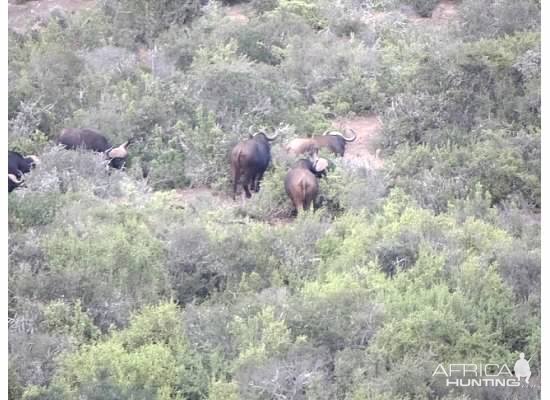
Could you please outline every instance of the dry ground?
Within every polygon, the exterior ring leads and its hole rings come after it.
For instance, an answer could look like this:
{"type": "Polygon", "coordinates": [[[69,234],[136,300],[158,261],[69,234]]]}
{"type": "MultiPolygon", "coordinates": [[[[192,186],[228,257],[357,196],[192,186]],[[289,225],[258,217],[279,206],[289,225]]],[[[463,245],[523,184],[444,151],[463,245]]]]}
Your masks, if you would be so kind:
{"type": "Polygon", "coordinates": [[[250,11],[249,7],[245,4],[234,4],[236,5],[227,6],[225,9],[225,15],[233,21],[238,23],[245,24],[250,20],[249,16],[250,11]]]}
{"type": "Polygon", "coordinates": [[[383,167],[383,161],[380,153],[377,157],[377,141],[382,133],[383,124],[379,116],[375,114],[365,116],[359,116],[351,118],[341,118],[337,120],[333,124],[335,128],[343,131],[347,128],[351,128],[357,135],[356,140],[347,144],[344,159],[347,159],[358,165],[373,169],[377,169],[383,167]]]}

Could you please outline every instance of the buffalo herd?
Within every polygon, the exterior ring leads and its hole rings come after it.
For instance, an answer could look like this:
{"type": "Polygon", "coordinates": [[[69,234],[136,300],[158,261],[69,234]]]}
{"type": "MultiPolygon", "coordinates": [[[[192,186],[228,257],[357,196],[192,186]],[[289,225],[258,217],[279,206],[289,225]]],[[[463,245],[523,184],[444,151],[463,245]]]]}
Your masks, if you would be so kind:
{"type": "MultiPolygon", "coordinates": [[[[297,212],[308,209],[314,204],[319,191],[319,179],[325,175],[329,162],[324,158],[319,157],[319,150],[324,149],[338,156],[344,156],[346,144],[355,140],[358,135],[351,129],[351,134],[343,134],[337,131],[326,131],[322,135],[309,138],[299,138],[291,141],[284,147],[288,153],[295,156],[303,156],[288,172],[284,180],[284,187],[297,212]]],[[[263,129],[255,133],[250,133],[249,138],[236,144],[232,151],[230,160],[233,185],[233,200],[236,196],[237,190],[240,183],[247,198],[251,198],[251,191],[258,192],[260,188],[260,182],[271,161],[271,143],[279,134],[268,135],[263,129]]],[[[56,140],[57,144],[67,149],[84,149],[103,154],[110,168],[121,169],[125,166],[128,156],[128,146],[132,143],[133,138],[115,147],[109,141],[105,136],[96,130],[85,128],[65,128],[56,140]]],[[[16,151],[8,151],[8,193],[12,191],[24,183],[23,175],[28,173],[39,163],[39,159],[33,155],[24,156],[16,151]]]]}

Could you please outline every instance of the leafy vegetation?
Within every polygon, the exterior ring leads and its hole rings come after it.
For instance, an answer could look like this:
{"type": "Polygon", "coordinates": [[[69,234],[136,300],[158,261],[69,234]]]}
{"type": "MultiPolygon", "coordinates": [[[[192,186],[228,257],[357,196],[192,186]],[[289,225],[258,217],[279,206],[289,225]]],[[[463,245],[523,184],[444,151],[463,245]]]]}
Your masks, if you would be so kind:
{"type": "Polygon", "coordinates": [[[9,197],[9,399],[316,399],[422,399],[511,398],[505,387],[449,388],[432,375],[439,363],[514,363],[522,351],[530,360],[532,386],[523,389],[527,398],[540,398],[540,68],[540,0],[502,1],[461,0],[450,20],[437,20],[434,1],[279,0],[228,1],[108,0],[69,16],[48,18],[40,29],[9,33],[9,149],[40,156],[41,162],[9,197]],[[319,134],[340,120],[373,113],[380,115],[384,131],[371,143],[385,158],[377,170],[325,153],[331,164],[326,178],[321,179],[315,210],[295,216],[282,181],[296,158],[285,153],[284,144],[294,138],[319,134]],[[235,144],[259,128],[280,133],[272,147],[272,162],[257,194],[245,202],[231,200],[230,151],[235,144]],[[63,127],[87,127],[100,130],[115,144],[134,138],[126,170],[107,170],[101,154],[60,149],[53,142],[63,127]],[[228,7],[236,5],[246,20],[228,16],[228,7]]]}

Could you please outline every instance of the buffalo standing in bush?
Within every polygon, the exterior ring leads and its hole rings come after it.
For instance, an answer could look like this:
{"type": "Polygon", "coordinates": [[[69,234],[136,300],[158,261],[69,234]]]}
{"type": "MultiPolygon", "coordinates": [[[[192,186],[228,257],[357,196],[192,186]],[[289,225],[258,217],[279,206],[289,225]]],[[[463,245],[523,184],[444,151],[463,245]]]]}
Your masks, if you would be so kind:
{"type": "Polygon", "coordinates": [[[309,209],[314,202],[319,192],[319,187],[318,178],[326,174],[326,169],[328,165],[328,161],[323,158],[318,158],[316,152],[308,159],[301,159],[293,166],[287,174],[284,182],[285,190],[292,202],[297,212],[309,209]]]}
{"type": "Polygon", "coordinates": [[[256,192],[259,192],[259,183],[263,176],[271,160],[271,150],[269,142],[274,140],[278,135],[269,136],[264,132],[260,131],[252,135],[251,139],[238,143],[233,149],[231,155],[231,165],[233,181],[233,199],[235,199],[238,183],[242,180],[242,185],[248,199],[251,197],[250,189],[256,192]]]}
{"type": "Polygon", "coordinates": [[[300,155],[308,152],[315,151],[322,148],[326,148],[333,153],[340,156],[343,156],[345,151],[346,143],[354,141],[357,136],[355,132],[351,128],[352,136],[345,136],[341,133],[337,131],[326,131],[320,136],[316,136],[309,138],[298,138],[291,141],[287,144],[286,149],[290,154],[300,155]]]}
{"type": "Polygon", "coordinates": [[[17,152],[13,151],[8,151],[8,192],[12,192],[12,191],[23,183],[23,174],[28,173],[39,163],[39,159],[35,155],[24,156],[17,152]]]}
{"type": "Polygon", "coordinates": [[[104,153],[109,161],[109,166],[118,169],[122,168],[125,164],[128,156],[127,146],[131,143],[131,139],[117,147],[112,147],[106,137],[102,134],[94,130],[86,128],[64,128],[57,141],[61,145],[68,149],[74,149],[81,148],[103,153],[104,153]]]}

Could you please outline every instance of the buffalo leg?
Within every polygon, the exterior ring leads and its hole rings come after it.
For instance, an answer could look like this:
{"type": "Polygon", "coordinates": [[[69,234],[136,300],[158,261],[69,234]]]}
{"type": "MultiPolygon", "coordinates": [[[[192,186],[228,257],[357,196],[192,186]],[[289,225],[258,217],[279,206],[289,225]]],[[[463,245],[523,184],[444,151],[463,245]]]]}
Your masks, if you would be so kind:
{"type": "Polygon", "coordinates": [[[256,192],[259,192],[260,186],[260,182],[263,177],[263,173],[259,173],[255,178],[253,182],[254,186],[253,190],[256,192]]]}
{"type": "Polygon", "coordinates": [[[246,194],[246,197],[248,198],[252,197],[251,196],[250,190],[254,190],[254,178],[255,178],[254,174],[246,174],[245,179],[243,183],[243,188],[246,194]]]}
{"type": "Polygon", "coordinates": [[[238,185],[239,180],[239,176],[235,176],[233,182],[233,200],[237,199],[236,198],[237,187],[238,185]]]}
{"type": "Polygon", "coordinates": [[[247,199],[251,197],[251,194],[249,188],[250,183],[250,179],[246,179],[244,183],[243,181],[243,188],[247,199]]]}
{"type": "Polygon", "coordinates": [[[251,194],[249,189],[248,186],[249,185],[243,185],[244,190],[245,192],[246,198],[251,198],[251,194]]]}

